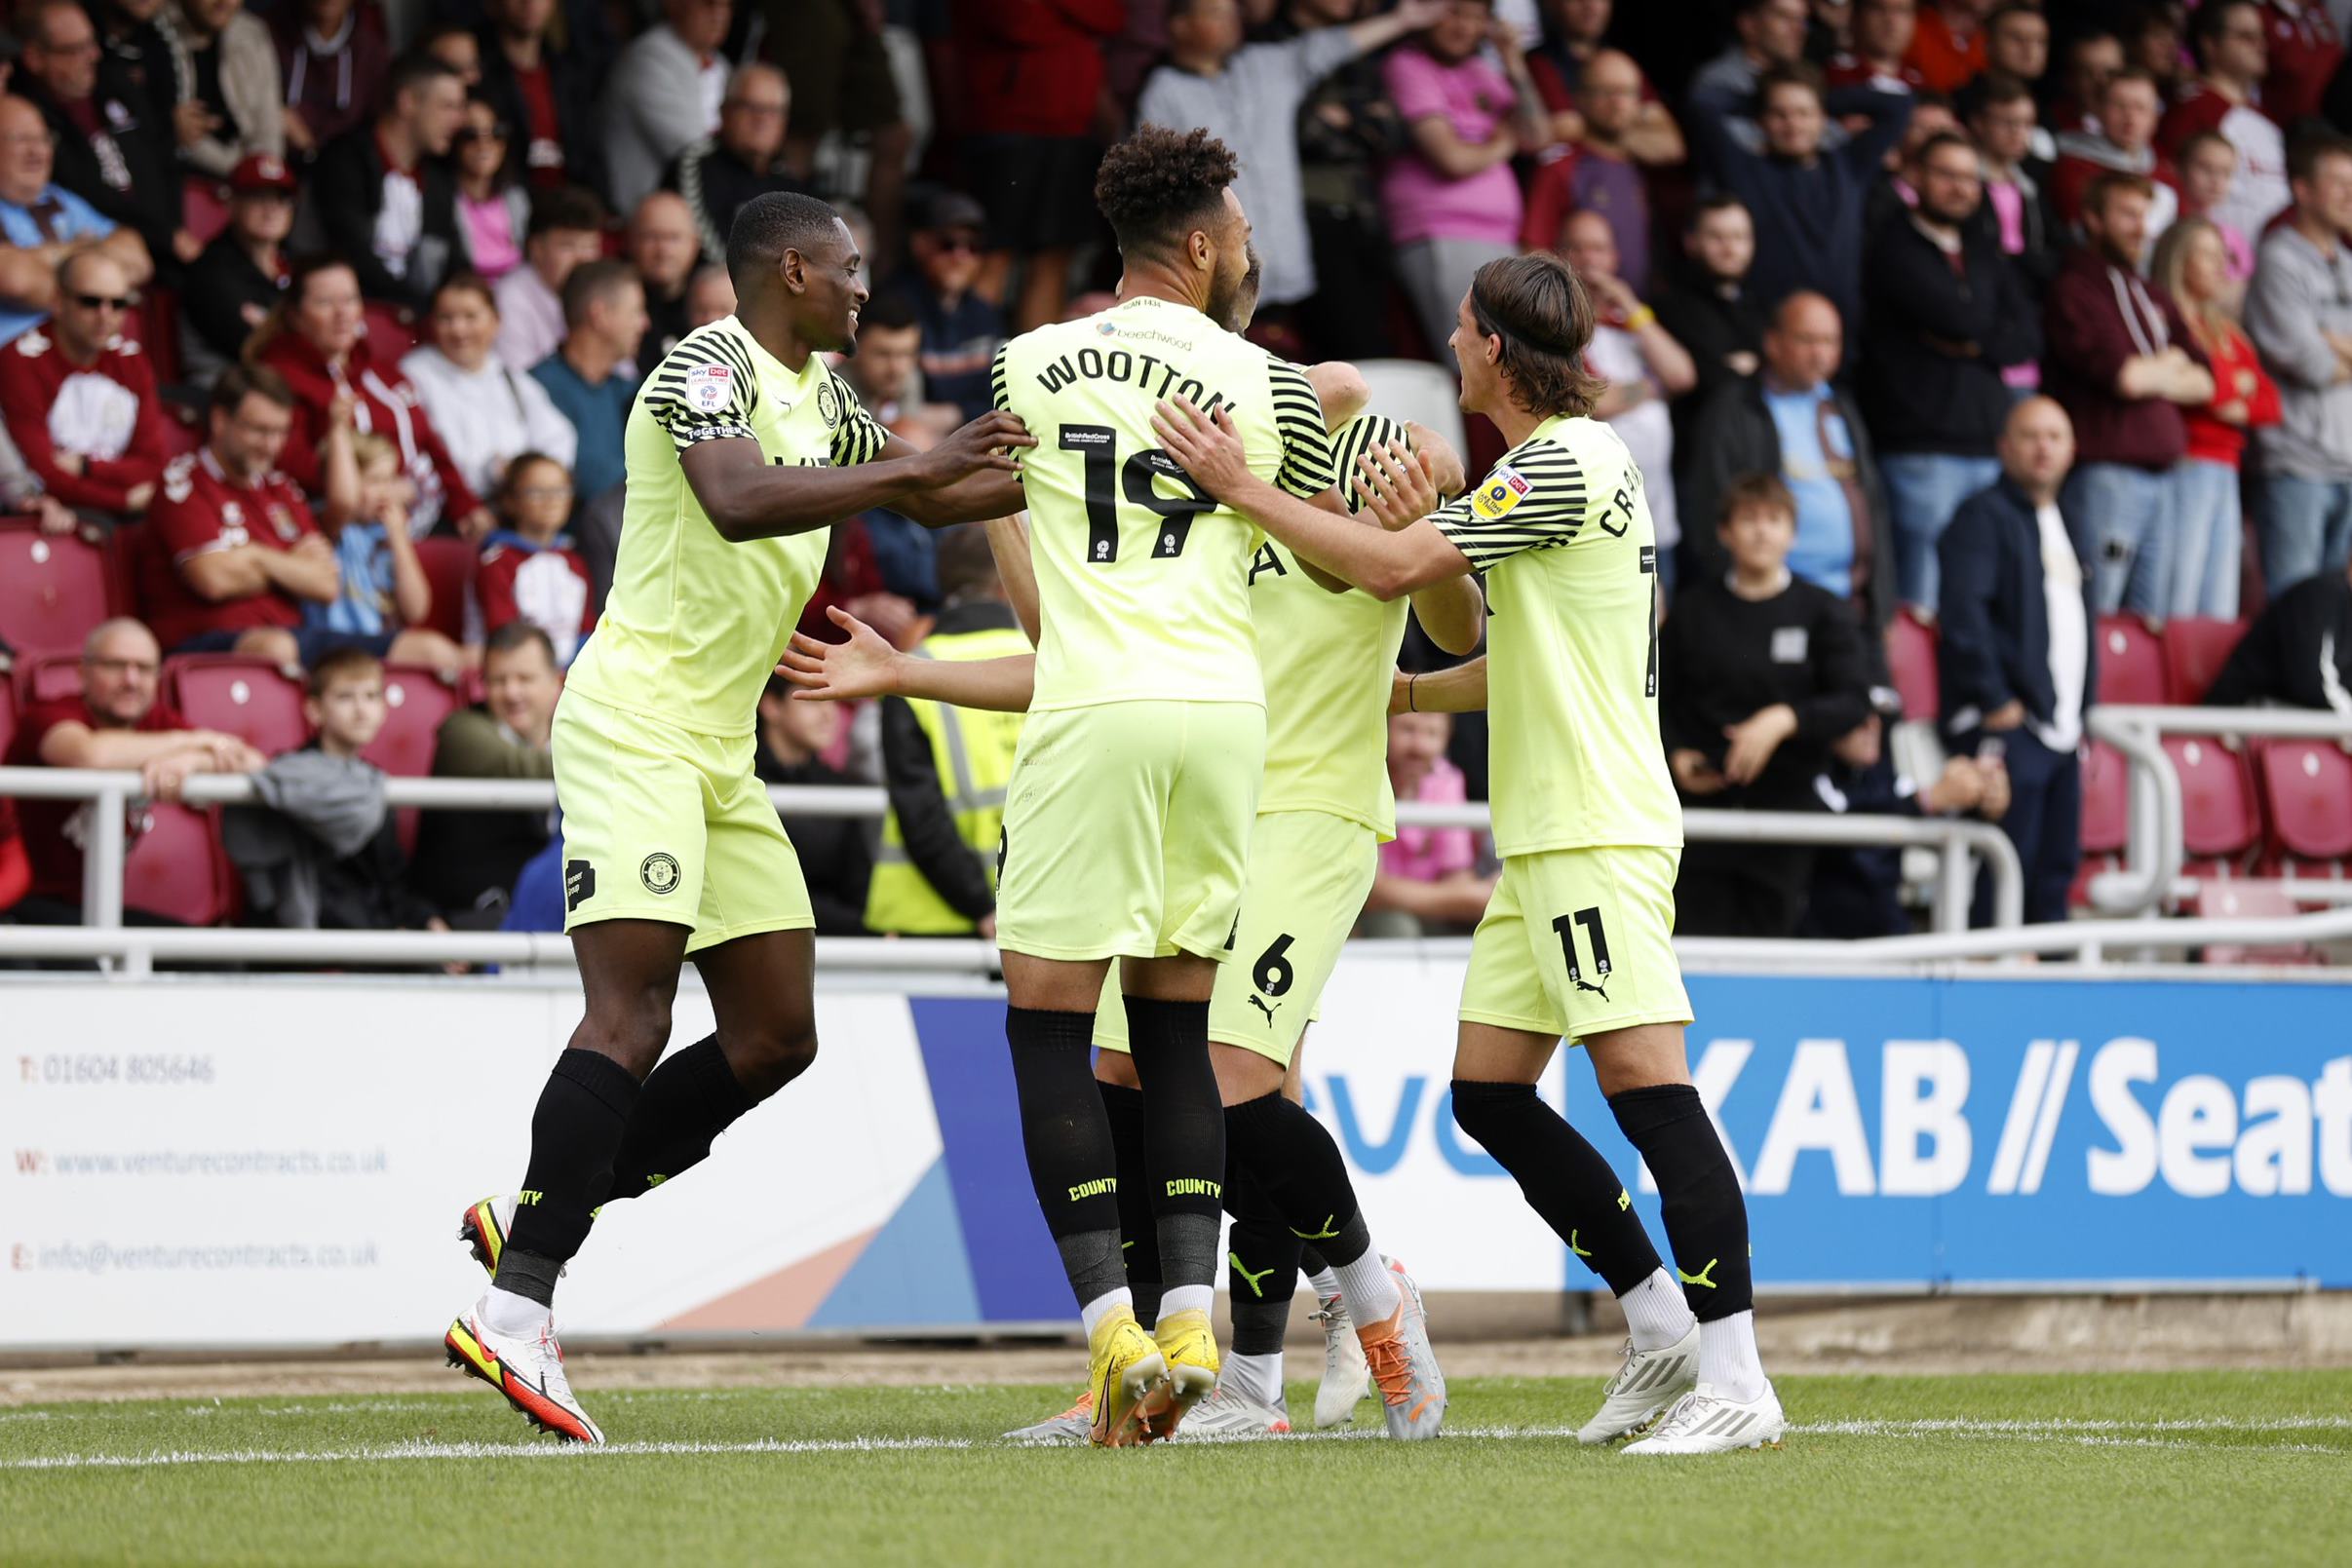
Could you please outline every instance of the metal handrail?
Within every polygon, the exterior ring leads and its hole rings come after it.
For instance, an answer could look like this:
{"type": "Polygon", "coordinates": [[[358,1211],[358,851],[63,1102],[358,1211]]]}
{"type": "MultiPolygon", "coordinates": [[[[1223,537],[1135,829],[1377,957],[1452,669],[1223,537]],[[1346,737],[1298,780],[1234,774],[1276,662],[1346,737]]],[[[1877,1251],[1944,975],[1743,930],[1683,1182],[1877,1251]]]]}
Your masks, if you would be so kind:
{"type": "MultiPolygon", "coordinates": [[[[2023,920],[2023,868],[2009,839],[1989,823],[1954,819],[1694,810],[1683,813],[1685,836],[1693,841],[1848,846],[1922,846],[1938,851],[1942,865],[1934,918],[1937,931],[1966,929],[1978,857],[1990,867],[1994,924],[2013,927],[2023,920]]],[[[86,827],[84,902],[85,924],[104,928],[120,926],[125,810],[142,797],[140,775],[128,771],[0,767],[0,797],[90,799],[100,804],[86,827]]],[[[556,805],[555,785],[544,780],[469,780],[392,777],[385,784],[387,805],[392,809],[549,811],[556,805]]],[[[779,785],[769,786],[769,798],[785,816],[878,819],[887,811],[887,794],[876,786],[779,785]]],[[[1401,802],[1397,818],[1402,826],[1490,828],[1491,814],[1485,802],[1449,804],[1401,802]]],[[[198,774],[184,780],[180,798],[192,805],[243,804],[256,799],[254,783],[243,775],[198,774]]]]}

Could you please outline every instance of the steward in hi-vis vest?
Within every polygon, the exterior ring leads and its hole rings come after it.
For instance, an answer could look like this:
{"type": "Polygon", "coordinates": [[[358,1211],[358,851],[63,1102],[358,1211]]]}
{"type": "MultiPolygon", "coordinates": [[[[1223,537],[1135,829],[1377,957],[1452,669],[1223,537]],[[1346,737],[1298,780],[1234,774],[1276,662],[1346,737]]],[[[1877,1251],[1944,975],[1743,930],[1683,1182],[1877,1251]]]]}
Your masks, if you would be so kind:
{"type": "MultiPolygon", "coordinates": [[[[884,775],[890,802],[868,899],[865,924],[878,934],[969,935],[994,910],[998,846],[1006,795],[1024,714],[963,709],[926,700],[890,697],[882,705],[884,775]]],[[[993,596],[956,597],[944,550],[941,586],[952,598],[916,655],[945,661],[979,661],[1032,652],[1008,604],[993,596]]],[[[984,593],[997,593],[991,562],[984,593]]],[[[989,560],[983,542],[979,558],[989,560]]]]}

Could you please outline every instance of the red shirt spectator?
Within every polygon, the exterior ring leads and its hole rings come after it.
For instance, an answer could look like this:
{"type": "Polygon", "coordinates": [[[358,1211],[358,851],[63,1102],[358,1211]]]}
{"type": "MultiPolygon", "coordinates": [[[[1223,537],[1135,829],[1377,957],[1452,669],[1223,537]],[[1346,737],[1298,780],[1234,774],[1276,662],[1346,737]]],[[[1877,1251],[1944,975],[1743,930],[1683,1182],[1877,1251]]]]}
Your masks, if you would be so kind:
{"type": "Polygon", "coordinates": [[[526,453],[516,458],[502,478],[498,497],[504,524],[486,538],[473,587],[484,636],[517,620],[527,621],[548,632],[557,666],[567,668],[595,622],[592,573],[562,528],[574,506],[574,488],[564,465],[543,454],[526,453]]]}
{"type": "MultiPolygon", "coordinates": [[[[13,766],[138,769],[151,798],[175,799],[183,778],[195,772],[246,772],[262,766],[263,759],[241,740],[217,732],[194,729],[157,696],[161,655],[155,637],[135,621],[115,620],[96,628],[85,644],[79,694],[35,705],[22,716],[5,762],[13,766]]],[[[31,896],[78,906],[83,897],[83,854],[92,803],[86,801],[26,799],[19,806],[31,896]]],[[[128,824],[135,835],[141,818],[135,809],[128,824]]],[[[0,882],[7,878],[6,854],[0,851],[0,882]]]]}
{"type": "Polygon", "coordinates": [[[2280,124],[2291,126],[2303,119],[2319,115],[2330,85],[2344,57],[2345,46],[2322,0],[2269,0],[2260,8],[2267,34],[2267,72],[2262,85],[2263,105],[2280,124]]]}
{"type": "Polygon", "coordinates": [[[2152,471],[2166,471],[2185,453],[2186,438],[2181,402],[2202,402],[2211,390],[2210,379],[2196,398],[2177,400],[2171,365],[2182,356],[2196,367],[2209,362],[2168,292],[2137,277],[2131,261],[2142,251],[2148,203],[2140,189],[2127,185],[2108,188],[2104,212],[2086,211],[2087,243],[2073,251],[2045,295],[2045,389],[2066,409],[2074,425],[2078,465],[2113,464],[2152,471]],[[2140,392],[2128,396],[2118,388],[2126,365],[2152,366],[2140,392]]]}
{"type": "Polygon", "coordinates": [[[0,410],[17,444],[47,491],[68,506],[118,515],[145,511],[167,456],[154,372],[136,343],[124,341],[118,331],[130,302],[131,281],[118,261],[100,252],[85,251],[69,260],[61,272],[57,310],[48,324],[25,332],[0,354],[0,410]]]}
{"type": "Polygon", "coordinates": [[[2100,100],[2100,131],[2065,132],[2057,138],[2061,151],[2049,182],[2052,202],[2062,221],[2070,226],[2079,225],[2083,197],[2093,180],[2105,172],[2139,174],[2153,181],[2156,188],[2147,228],[2150,241],[2170,226],[2178,213],[2178,175],[2170,159],[2153,147],[2162,104],[2155,82],[2145,71],[2129,67],[2108,80],[2100,100]]]}
{"type": "Polygon", "coordinates": [[[1983,0],[1941,0],[1940,4],[1920,6],[1907,62],[1916,69],[1928,89],[1949,96],[1984,70],[1987,59],[1981,13],[1991,8],[1983,0]]]}
{"type": "Polygon", "coordinates": [[[2156,144],[2167,156],[2178,159],[2187,141],[2205,132],[2218,133],[2238,154],[2228,192],[2214,204],[2208,216],[2256,243],[2273,217],[2290,206],[2285,134],[2256,98],[2266,70],[2263,9],[2253,0],[2209,0],[2192,20],[2192,33],[2203,68],[2163,118],[2156,144]]]}
{"type": "Polygon", "coordinates": [[[976,133],[1073,138],[1090,134],[1104,76],[1103,41],[1120,33],[1128,21],[1123,0],[1057,0],[1053,3],[1005,4],[1002,0],[952,0],[955,54],[963,63],[962,82],[967,129],[976,133]]]}
{"type": "Polygon", "coordinates": [[[487,532],[494,520],[467,483],[431,422],[415,388],[395,363],[376,364],[367,340],[357,277],[346,263],[330,259],[298,268],[281,308],[280,328],[260,353],[259,363],[280,374],[295,396],[294,424],[278,462],[288,477],[314,494],[324,489],[321,456],[330,406],[340,391],[352,395],[356,430],[382,436],[400,450],[404,469],[418,487],[409,514],[412,531],[420,537],[445,516],[472,538],[487,532]]]}
{"type": "Polygon", "coordinates": [[[140,598],[165,648],[283,654],[289,638],[247,638],[249,632],[273,628],[288,633],[302,622],[302,599],[330,603],[340,584],[332,548],[317,529],[300,489],[272,466],[291,419],[290,397],[280,379],[233,369],[223,374],[214,390],[211,440],[206,447],[171,463],[151,512],[140,566],[140,598]]]}

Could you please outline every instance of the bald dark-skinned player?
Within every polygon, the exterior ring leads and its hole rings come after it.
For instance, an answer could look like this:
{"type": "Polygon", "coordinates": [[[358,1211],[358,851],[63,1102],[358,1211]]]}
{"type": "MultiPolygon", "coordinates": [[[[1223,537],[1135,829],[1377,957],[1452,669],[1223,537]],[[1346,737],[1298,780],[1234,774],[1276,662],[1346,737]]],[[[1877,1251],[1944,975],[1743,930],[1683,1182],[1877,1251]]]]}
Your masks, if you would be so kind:
{"type": "Polygon", "coordinates": [[[626,423],[627,505],[609,606],[571,670],[552,735],[559,801],[564,813],[566,915],[585,992],[585,1015],[553,1069],[533,1114],[530,1157],[520,1192],[467,1208],[460,1233],[495,1274],[488,1290],[445,1334],[450,1361],[491,1385],[533,1424],[576,1442],[604,1440],[567,1386],[551,1312],[555,1284],[601,1204],[638,1197],[703,1160],[716,1134],[807,1069],[815,1054],[812,909],[795,854],[752,769],[757,701],[823,567],[831,523],[880,506],[933,526],[1003,516],[1021,507],[1018,449],[1034,444],[1016,416],[991,412],[921,454],[880,428],[820,356],[852,349],[868,292],[861,254],[837,213],[814,198],[778,192],[753,199],[734,220],[727,249],[738,313],[691,332],[648,375],[626,423]],[[691,958],[713,1002],[716,1033],[665,1057],[679,970],[691,958]]]}

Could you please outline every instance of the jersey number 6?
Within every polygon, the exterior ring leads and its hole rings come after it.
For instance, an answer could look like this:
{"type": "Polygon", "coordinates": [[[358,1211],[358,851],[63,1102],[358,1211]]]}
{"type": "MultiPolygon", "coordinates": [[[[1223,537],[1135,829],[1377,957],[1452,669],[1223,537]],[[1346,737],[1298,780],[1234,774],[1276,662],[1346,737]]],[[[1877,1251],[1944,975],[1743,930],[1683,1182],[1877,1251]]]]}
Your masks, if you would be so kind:
{"type": "Polygon", "coordinates": [[[1088,522],[1087,562],[1099,565],[1117,560],[1119,539],[1118,489],[1128,503],[1153,514],[1161,523],[1151,555],[1166,559],[1181,555],[1194,516],[1215,509],[1217,502],[1203,493],[1167,451],[1156,447],[1139,450],[1119,461],[1114,429],[1097,425],[1065,424],[1060,427],[1060,449],[1080,451],[1083,462],[1083,494],[1088,522]],[[1172,496],[1158,494],[1154,481],[1161,477],[1175,481],[1184,493],[1172,496]]]}

